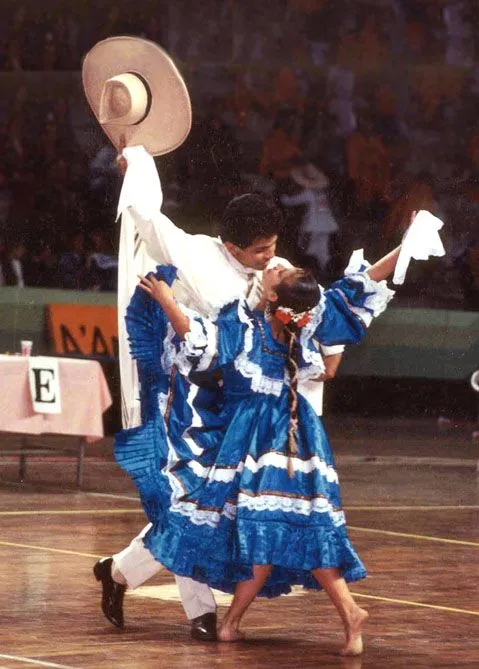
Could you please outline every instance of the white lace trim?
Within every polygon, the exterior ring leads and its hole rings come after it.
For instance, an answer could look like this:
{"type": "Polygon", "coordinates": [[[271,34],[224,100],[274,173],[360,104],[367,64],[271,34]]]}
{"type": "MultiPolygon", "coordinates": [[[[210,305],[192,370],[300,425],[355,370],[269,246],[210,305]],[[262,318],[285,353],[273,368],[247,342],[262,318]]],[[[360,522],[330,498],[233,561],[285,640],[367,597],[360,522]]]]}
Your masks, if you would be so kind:
{"type": "Polygon", "coordinates": [[[364,304],[364,308],[350,305],[342,293],[341,293],[351,311],[361,317],[368,327],[373,317],[377,317],[386,309],[387,305],[395,294],[395,291],[389,289],[385,280],[378,282],[375,281],[368,275],[366,270],[372,266],[363,258],[363,249],[353,251],[348,266],[344,272],[344,276],[356,282],[362,282],[364,293],[373,293],[367,297],[364,304]],[[374,312],[371,317],[370,311],[374,312]]]}
{"type": "Polygon", "coordinates": [[[180,346],[180,350],[176,357],[176,363],[180,372],[186,376],[191,372],[194,366],[195,371],[203,371],[209,368],[216,353],[216,327],[210,320],[200,317],[194,312],[182,306],[182,311],[189,317],[190,323],[190,331],[185,334],[185,337],[180,346]]]}
{"type": "MultiPolygon", "coordinates": [[[[345,513],[341,510],[334,510],[329,502],[322,497],[311,501],[273,496],[250,497],[240,492],[238,498],[238,508],[242,507],[254,511],[280,511],[306,515],[313,513],[328,513],[335,527],[339,527],[345,524],[345,513]]],[[[221,511],[197,508],[196,502],[179,501],[171,505],[170,511],[185,516],[195,525],[207,525],[214,528],[218,525],[222,517],[234,520],[237,514],[237,507],[233,504],[227,502],[221,511]]]]}
{"type": "Polygon", "coordinates": [[[212,510],[202,509],[198,509],[194,502],[179,501],[172,505],[170,511],[188,517],[191,522],[196,525],[207,525],[214,528],[219,524],[222,515],[230,520],[234,520],[236,516],[236,506],[230,503],[225,504],[221,512],[212,510]]]}
{"type": "Polygon", "coordinates": [[[344,276],[348,276],[354,274],[359,273],[368,269],[371,267],[370,263],[364,259],[364,253],[363,249],[357,249],[352,252],[348,264],[344,272],[344,276]]]}
{"type": "Polygon", "coordinates": [[[311,500],[274,495],[263,494],[253,497],[240,492],[238,496],[238,508],[246,508],[251,511],[279,511],[304,515],[309,515],[313,513],[328,513],[336,527],[345,523],[345,515],[343,511],[338,510],[334,510],[330,502],[325,498],[315,498],[311,500]]]}
{"type": "Polygon", "coordinates": [[[322,364],[320,366],[319,361],[312,365],[310,364],[306,367],[299,368],[297,374],[298,378],[298,382],[301,382],[316,378],[325,372],[325,368],[323,360],[321,359],[322,364]]]}
{"type": "MultiPolygon", "coordinates": [[[[330,483],[338,483],[338,476],[333,466],[329,465],[317,456],[313,456],[306,461],[296,457],[291,458],[294,471],[296,471],[308,474],[317,471],[330,483]]],[[[284,454],[276,452],[269,452],[260,457],[256,462],[251,455],[247,456],[245,462],[245,468],[253,473],[257,473],[261,469],[268,466],[286,470],[288,466],[288,457],[284,454]]]]}
{"type": "Polygon", "coordinates": [[[301,329],[300,336],[300,342],[303,359],[308,365],[312,365],[312,368],[301,368],[299,371],[299,379],[308,378],[324,373],[325,369],[323,358],[320,350],[314,350],[308,347],[308,343],[312,340],[317,329],[322,320],[326,306],[326,299],[323,288],[320,285],[321,295],[320,300],[316,306],[312,309],[310,321],[301,329]]]}
{"type": "Polygon", "coordinates": [[[175,336],[175,332],[173,328],[169,322],[168,322],[165,336],[163,340],[163,352],[161,358],[161,366],[165,373],[169,375],[170,374],[175,361],[176,354],[176,350],[174,345],[173,340],[175,336]]]}
{"type": "Polygon", "coordinates": [[[251,380],[251,388],[253,392],[280,396],[285,382],[285,376],[281,379],[274,379],[264,375],[261,366],[251,361],[248,357],[252,350],[253,346],[254,325],[251,319],[247,314],[243,303],[240,301],[238,305],[238,316],[241,322],[247,326],[244,338],[244,346],[242,351],[239,356],[235,359],[234,364],[236,369],[243,377],[251,380]]]}

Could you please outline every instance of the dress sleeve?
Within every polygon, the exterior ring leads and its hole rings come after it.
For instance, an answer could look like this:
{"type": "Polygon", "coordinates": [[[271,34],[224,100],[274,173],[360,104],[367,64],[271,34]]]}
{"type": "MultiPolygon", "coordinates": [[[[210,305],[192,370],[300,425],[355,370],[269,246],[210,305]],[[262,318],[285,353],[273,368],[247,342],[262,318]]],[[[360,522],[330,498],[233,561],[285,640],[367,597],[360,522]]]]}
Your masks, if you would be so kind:
{"type": "Polygon", "coordinates": [[[369,265],[362,259],[362,251],[354,253],[343,278],[335,283],[327,290],[323,294],[320,302],[314,310],[311,321],[304,329],[303,339],[311,338],[316,340],[322,345],[327,347],[339,344],[351,344],[358,343],[364,337],[366,330],[373,318],[379,316],[386,308],[395,293],[387,287],[386,281],[377,282],[372,280],[366,272],[369,265]]]}
{"type": "Polygon", "coordinates": [[[192,310],[180,305],[181,310],[188,316],[190,323],[190,331],[186,333],[184,340],[180,343],[179,347],[174,357],[174,362],[181,374],[186,376],[193,372],[200,372],[208,370],[214,370],[217,366],[217,328],[214,322],[207,318],[201,316],[192,310]]]}
{"type": "Polygon", "coordinates": [[[176,356],[175,363],[182,374],[187,375],[193,372],[214,371],[234,362],[240,355],[245,345],[245,335],[251,328],[247,315],[247,306],[245,301],[236,300],[221,309],[217,317],[213,320],[200,316],[190,309],[181,306],[182,311],[189,317],[191,329],[186,335],[176,356]]]}

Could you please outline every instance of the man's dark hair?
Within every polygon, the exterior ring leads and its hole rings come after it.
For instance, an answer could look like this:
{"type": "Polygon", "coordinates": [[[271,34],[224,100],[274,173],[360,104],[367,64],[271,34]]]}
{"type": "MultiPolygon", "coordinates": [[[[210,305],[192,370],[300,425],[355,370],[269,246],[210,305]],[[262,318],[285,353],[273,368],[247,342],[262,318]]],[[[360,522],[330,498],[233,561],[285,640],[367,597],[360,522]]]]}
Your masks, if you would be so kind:
{"type": "Polygon", "coordinates": [[[255,193],[247,193],[232,199],[226,207],[220,222],[219,231],[222,241],[231,243],[243,249],[251,245],[259,238],[269,238],[281,233],[283,222],[282,212],[273,201],[255,193]]]}

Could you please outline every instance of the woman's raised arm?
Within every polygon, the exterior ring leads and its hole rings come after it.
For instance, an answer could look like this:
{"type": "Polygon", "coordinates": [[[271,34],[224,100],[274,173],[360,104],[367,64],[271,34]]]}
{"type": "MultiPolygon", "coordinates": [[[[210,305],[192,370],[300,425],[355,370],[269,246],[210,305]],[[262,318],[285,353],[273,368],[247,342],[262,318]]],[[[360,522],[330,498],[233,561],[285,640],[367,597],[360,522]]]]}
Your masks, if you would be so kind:
{"type": "Polygon", "coordinates": [[[191,331],[190,321],[188,317],[181,311],[173,295],[171,287],[163,280],[157,280],[152,273],[146,277],[140,275],[140,288],[147,293],[160,304],[164,311],[166,316],[180,339],[184,339],[186,334],[191,331]]]}

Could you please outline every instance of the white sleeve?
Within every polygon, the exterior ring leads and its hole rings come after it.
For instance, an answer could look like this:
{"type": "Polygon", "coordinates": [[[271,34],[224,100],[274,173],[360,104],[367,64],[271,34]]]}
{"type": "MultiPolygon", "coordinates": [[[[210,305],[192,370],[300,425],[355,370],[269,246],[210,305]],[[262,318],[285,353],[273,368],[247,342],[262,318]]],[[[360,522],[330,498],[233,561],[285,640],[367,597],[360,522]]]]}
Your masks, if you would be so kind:
{"type": "Polygon", "coordinates": [[[146,252],[155,262],[165,264],[172,264],[180,270],[185,273],[198,254],[198,249],[196,240],[198,236],[189,234],[177,227],[161,210],[163,198],[160,180],[153,158],[142,146],[126,147],[123,152],[128,164],[118,204],[118,217],[127,209],[130,214],[139,235],[146,247],[146,252]]]}
{"type": "Polygon", "coordinates": [[[343,345],[334,345],[330,346],[320,345],[320,347],[323,357],[327,357],[329,356],[343,353],[345,346],[343,345]]]}
{"type": "Polygon", "coordinates": [[[196,236],[187,233],[179,228],[165,215],[160,211],[155,212],[150,218],[144,218],[133,205],[129,210],[139,236],[146,246],[147,254],[159,264],[171,264],[182,270],[191,262],[191,256],[194,251],[192,247],[196,236]]]}

